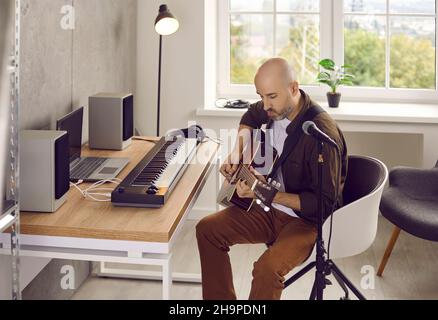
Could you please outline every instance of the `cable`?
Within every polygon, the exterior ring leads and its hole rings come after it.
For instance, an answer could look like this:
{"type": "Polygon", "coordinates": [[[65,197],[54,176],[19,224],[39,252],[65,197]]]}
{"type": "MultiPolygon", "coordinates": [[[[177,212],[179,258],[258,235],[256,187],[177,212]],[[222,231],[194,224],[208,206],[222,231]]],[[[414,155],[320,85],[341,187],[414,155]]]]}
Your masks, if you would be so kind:
{"type": "MultiPolygon", "coordinates": [[[[121,180],[116,178],[114,179],[110,179],[99,181],[95,183],[86,189],[85,190],[81,190],[81,194],[82,194],[84,198],[88,198],[94,201],[101,202],[107,202],[111,201],[111,193],[114,189],[106,188],[98,188],[101,186],[107,183],[111,183],[118,184],[122,181],[121,180]],[[104,199],[100,199],[97,197],[104,197],[104,199]],[[107,193],[102,193],[105,192],[107,193]]],[[[76,184],[76,188],[80,190],[80,189],[76,184]]]]}
{"type": "Polygon", "coordinates": [[[225,106],[230,100],[226,98],[218,98],[215,102],[215,106],[218,108],[224,108],[225,106]]]}
{"type": "Polygon", "coordinates": [[[84,181],[80,180],[76,183],[70,183],[70,186],[76,188],[85,199],[90,199],[97,202],[111,202],[111,192],[115,189],[109,188],[101,188],[101,186],[108,183],[119,185],[123,180],[116,178],[112,179],[107,179],[96,182],[84,190],[79,187],[84,181]],[[100,199],[97,197],[102,197],[105,199],[100,199]]]}
{"type": "Polygon", "coordinates": [[[218,98],[215,102],[215,106],[218,108],[238,109],[248,109],[251,105],[249,101],[244,100],[240,99],[234,99],[218,98]]]}
{"type": "Polygon", "coordinates": [[[330,251],[332,238],[333,230],[333,218],[337,203],[338,202],[339,192],[340,187],[339,186],[342,169],[342,157],[341,152],[339,146],[336,149],[337,154],[339,162],[338,171],[337,169],[336,185],[335,200],[333,204],[330,219],[330,225],[329,240],[327,249],[327,257],[329,261],[330,259],[330,251]]]}
{"type": "Polygon", "coordinates": [[[211,141],[217,144],[222,146],[224,144],[222,139],[218,138],[214,138],[207,136],[205,136],[204,140],[200,143],[206,143],[207,141],[211,141]]]}
{"type": "Polygon", "coordinates": [[[156,144],[160,141],[158,141],[153,139],[149,139],[140,137],[132,137],[132,140],[135,141],[141,141],[148,142],[156,144]]]}

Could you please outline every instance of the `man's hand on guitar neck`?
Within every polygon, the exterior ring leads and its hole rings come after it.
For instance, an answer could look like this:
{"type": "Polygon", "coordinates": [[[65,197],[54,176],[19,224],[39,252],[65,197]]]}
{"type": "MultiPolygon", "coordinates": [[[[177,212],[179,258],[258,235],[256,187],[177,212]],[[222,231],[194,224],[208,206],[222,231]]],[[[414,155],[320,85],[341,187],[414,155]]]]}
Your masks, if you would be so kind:
{"type": "Polygon", "coordinates": [[[239,167],[240,160],[240,156],[235,154],[230,154],[227,158],[223,164],[220,169],[220,173],[226,178],[228,182],[230,182],[237,171],[239,167]]]}
{"type": "Polygon", "coordinates": [[[254,191],[253,191],[246,181],[240,180],[239,180],[236,185],[236,191],[238,196],[243,199],[254,199],[256,198],[255,195],[254,191]]]}
{"type": "Polygon", "coordinates": [[[249,143],[251,143],[251,135],[253,128],[244,125],[240,125],[236,143],[234,149],[225,161],[220,170],[221,174],[226,178],[229,183],[239,168],[240,163],[243,157],[244,151],[249,143]]]}
{"type": "MultiPolygon", "coordinates": [[[[236,187],[236,191],[238,195],[240,198],[255,199],[256,197],[254,192],[248,184],[248,183],[249,182],[240,180],[239,182],[238,180],[236,187]]],[[[252,167],[250,167],[250,170],[253,175],[260,181],[264,183],[268,183],[265,177],[258,172],[252,167]]]]}

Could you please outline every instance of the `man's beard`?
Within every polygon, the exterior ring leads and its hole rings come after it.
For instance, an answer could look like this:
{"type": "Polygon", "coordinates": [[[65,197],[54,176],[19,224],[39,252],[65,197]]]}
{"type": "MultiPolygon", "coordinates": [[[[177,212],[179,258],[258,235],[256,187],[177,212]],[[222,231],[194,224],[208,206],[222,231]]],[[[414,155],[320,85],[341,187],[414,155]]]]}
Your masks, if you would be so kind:
{"type": "Polygon", "coordinates": [[[281,121],[285,119],[292,113],[293,109],[292,105],[291,107],[290,105],[283,113],[278,115],[278,116],[272,118],[273,121],[281,121]]]}

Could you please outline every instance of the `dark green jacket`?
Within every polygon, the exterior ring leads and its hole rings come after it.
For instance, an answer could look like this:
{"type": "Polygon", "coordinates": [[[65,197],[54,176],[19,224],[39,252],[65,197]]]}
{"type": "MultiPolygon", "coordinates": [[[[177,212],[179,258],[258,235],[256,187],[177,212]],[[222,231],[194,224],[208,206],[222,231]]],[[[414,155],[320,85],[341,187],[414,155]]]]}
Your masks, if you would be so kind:
{"type": "MultiPolygon", "coordinates": [[[[315,223],[318,221],[318,150],[318,145],[315,139],[302,133],[297,144],[282,166],[282,170],[286,192],[299,195],[301,203],[301,213],[294,210],[298,216],[308,221],[315,223]]],[[[325,112],[320,114],[313,120],[319,128],[337,142],[340,147],[341,153],[341,159],[340,161],[336,151],[329,146],[325,145],[323,151],[325,163],[323,173],[323,215],[325,220],[330,216],[333,204],[335,200],[336,182],[339,164],[342,164],[339,193],[340,193],[335,209],[341,207],[343,203],[342,197],[342,193],[346,178],[348,162],[347,149],[343,134],[335,122],[328,113],[325,112]]],[[[241,120],[241,125],[245,125],[255,129],[260,129],[265,123],[269,129],[273,124],[264,110],[263,101],[252,104],[241,120]]],[[[300,119],[311,106],[316,105],[304,91],[301,91],[302,95],[302,109],[300,113],[287,129],[289,135],[298,124],[300,119]]],[[[298,129],[302,132],[301,128],[298,129]]]]}

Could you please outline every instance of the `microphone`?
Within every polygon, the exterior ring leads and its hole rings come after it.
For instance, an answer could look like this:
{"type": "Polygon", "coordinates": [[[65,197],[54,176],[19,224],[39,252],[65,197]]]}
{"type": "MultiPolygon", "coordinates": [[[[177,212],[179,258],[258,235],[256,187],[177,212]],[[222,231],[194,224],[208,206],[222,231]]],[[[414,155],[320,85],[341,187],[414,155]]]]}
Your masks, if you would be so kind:
{"type": "Polygon", "coordinates": [[[311,121],[308,121],[303,124],[303,130],[305,134],[313,137],[319,141],[322,141],[336,148],[338,148],[338,146],[335,141],[317,127],[315,123],[311,121]]]}

